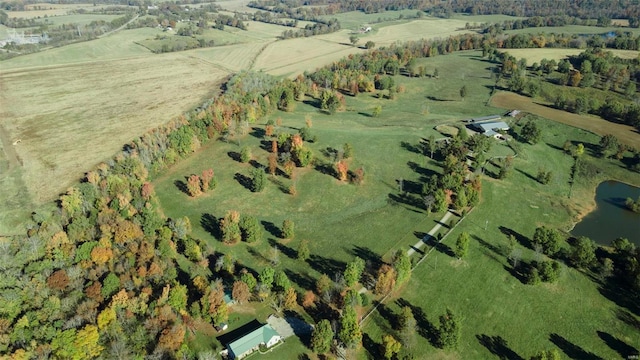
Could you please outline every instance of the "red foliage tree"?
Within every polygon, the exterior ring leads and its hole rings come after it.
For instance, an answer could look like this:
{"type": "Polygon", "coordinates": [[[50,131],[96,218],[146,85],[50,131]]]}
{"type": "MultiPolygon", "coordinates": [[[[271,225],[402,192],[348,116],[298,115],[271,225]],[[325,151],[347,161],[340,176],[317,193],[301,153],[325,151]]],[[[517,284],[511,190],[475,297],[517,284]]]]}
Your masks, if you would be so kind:
{"type": "Polygon", "coordinates": [[[346,181],[347,180],[348,170],[348,165],[345,160],[341,160],[336,163],[336,170],[338,177],[338,179],[342,181],[346,181]]]}

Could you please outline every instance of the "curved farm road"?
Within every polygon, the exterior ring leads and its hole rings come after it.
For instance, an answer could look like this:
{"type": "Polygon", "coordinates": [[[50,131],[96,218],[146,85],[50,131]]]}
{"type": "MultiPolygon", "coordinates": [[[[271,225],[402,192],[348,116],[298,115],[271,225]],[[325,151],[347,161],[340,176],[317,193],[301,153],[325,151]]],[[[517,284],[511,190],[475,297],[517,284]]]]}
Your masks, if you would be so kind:
{"type": "Polygon", "coordinates": [[[640,142],[640,133],[631,126],[622,124],[614,123],[595,116],[587,115],[580,115],[552,108],[542,104],[534,102],[531,98],[508,92],[499,92],[491,98],[491,105],[506,109],[516,109],[537,115],[548,119],[579,128],[590,131],[601,136],[609,134],[616,136],[622,143],[636,148],[640,142]]]}

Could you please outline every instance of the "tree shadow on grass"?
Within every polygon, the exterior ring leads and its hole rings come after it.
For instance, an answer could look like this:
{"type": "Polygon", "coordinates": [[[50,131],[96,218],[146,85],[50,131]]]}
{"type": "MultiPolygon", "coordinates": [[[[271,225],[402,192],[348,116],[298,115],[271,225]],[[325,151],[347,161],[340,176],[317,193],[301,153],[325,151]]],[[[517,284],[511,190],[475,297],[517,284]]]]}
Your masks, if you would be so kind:
{"type": "Polygon", "coordinates": [[[364,333],[363,336],[363,341],[362,339],[364,349],[367,351],[372,359],[383,359],[384,357],[380,350],[381,348],[381,344],[376,343],[368,334],[364,333]]]}
{"type": "Polygon", "coordinates": [[[276,177],[271,176],[267,178],[269,179],[268,180],[276,186],[281,192],[285,194],[289,194],[289,190],[281,180],[276,177]]]}
{"type": "Polygon", "coordinates": [[[417,329],[418,334],[429,341],[434,347],[436,343],[438,336],[438,330],[435,325],[430,322],[427,317],[422,308],[412,305],[407,299],[401,298],[396,301],[399,306],[404,307],[409,307],[416,321],[417,329]]]}
{"type": "Polygon", "coordinates": [[[272,222],[264,220],[263,221],[262,219],[261,224],[268,233],[277,238],[281,238],[282,233],[280,229],[272,222]]]}
{"type": "Polygon", "coordinates": [[[255,160],[253,160],[253,159],[249,161],[249,163],[252,167],[257,169],[264,168],[264,166],[255,160]]]}
{"type": "Polygon", "coordinates": [[[476,235],[472,235],[472,238],[476,240],[482,246],[490,250],[497,255],[502,257],[506,256],[503,249],[488,242],[476,235]]]}
{"type": "Polygon", "coordinates": [[[258,139],[263,139],[266,134],[266,133],[265,129],[258,127],[254,127],[250,133],[249,134],[254,137],[258,139]]]}
{"type": "Polygon", "coordinates": [[[437,174],[436,172],[430,169],[423,167],[417,163],[410,160],[407,164],[413,171],[423,176],[424,178],[423,180],[427,181],[427,178],[437,174]]]}
{"type": "Polygon", "coordinates": [[[484,334],[479,335],[475,335],[481,345],[488,349],[491,353],[497,356],[498,358],[508,360],[524,360],[524,358],[519,355],[514,351],[508,347],[506,340],[500,336],[491,336],[484,334]]]}
{"type": "MultiPolygon", "coordinates": [[[[185,194],[190,195],[188,190],[186,181],[179,180],[175,180],[177,181],[174,181],[174,184],[178,189],[179,190],[185,194]]],[[[185,176],[185,180],[187,179],[185,176]]]]}
{"type": "Polygon", "coordinates": [[[234,151],[230,151],[226,154],[233,160],[239,162],[241,162],[241,158],[240,153],[234,151]]]}
{"type": "Polygon", "coordinates": [[[414,145],[410,143],[405,141],[401,141],[401,147],[409,151],[410,152],[421,155],[423,154],[422,149],[419,145],[414,145]]]}
{"type": "Polygon", "coordinates": [[[640,295],[632,291],[630,291],[626,285],[615,278],[610,278],[602,284],[598,289],[601,294],[618,305],[626,309],[636,316],[640,315],[640,295]]]}
{"type": "Polygon", "coordinates": [[[530,271],[531,264],[523,261],[519,261],[516,267],[509,265],[504,265],[503,268],[523,284],[528,284],[527,279],[527,275],[530,271]]]}
{"type": "Polygon", "coordinates": [[[312,254],[307,262],[309,263],[312,268],[320,273],[325,274],[331,276],[334,274],[341,274],[347,265],[344,262],[333,259],[323,257],[318,255],[312,254]]]}
{"type": "Polygon", "coordinates": [[[450,257],[457,258],[455,254],[451,248],[447,245],[442,243],[443,242],[438,242],[438,238],[431,236],[430,236],[422,241],[428,246],[437,249],[435,250],[450,257]]]}
{"type": "Polygon", "coordinates": [[[249,177],[245,175],[239,173],[235,173],[234,178],[237,182],[245,188],[251,191],[252,187],[253,180],[249,177]]]}
{"type": "Polygon", "coordinates": [[[208,213],[205,213],[201,215],[200,223],[203,229],[209,233],[214,237],[218,239],[222,238],[221,229],[220,230],[219,220],[214,216],[208,213]]]}
{"type": "Polygon", "coordinates": [[[606,332],[597,331],[598,336],[605,342],[608,347],[615,351],[624,359],[629,359],[636,355],[636,358],[639,354],[639,350],[606,332]]]}
{"type": "Polygon", "coordinates": [[[315,165],[315,170],[323,174],[328,175],[334,178],[337,178],[337,174],[332,164],[328,163],[321,162],[317,162],[315,165]]]}
{"type": "Polygon", "coordinates": [[[620,309],[619,308],[616,312],[616,317],[628,325],[640,330],[640,320],[639,320],[632,314],[628,311],[620,309]]]}
{"type": "Polygon", "coordinates": [[[514,169],[528,178],[538,183],[540,183],[538,179],[530,174],[521,169],[517,168],[514,169]]]}
{"type": "Polygon", "coordinates": [[[375,301],[373,305],[377,306],[377,310],[383,318],[387,320],[390,326],[394,330],[400,330],[401,324],[400,317],[396,314],[387,306],[379,302],[375,301]]]}
{"type": "Polygon", "coordinates": [[[277,247],[284,255],[291,259],[296,259],[297,257],[297,252],[293,249],[289,247],[279,243],[277,240],[271,238],[271,239],[268,240],[269,244],[273,247],[277,247]]]}
{"type": "Polygon", "coordinates": [[[560,348],[568,357],[572,359],[587,360],[604,360],[598,356],[591,352],[589,352],[574,344],[569,341],[556,333],[552,333],[550,336],[550,341],[560,348]]]}
{"type": "Polygon", "coordinates": [[[514,236],[514,237],[521,245],[527,247],[525,248],[533,249],[533,246],[529,238],[511,229],[504,226],[499,226],[499,230],[505,235],[508,237],[512,235],[514,236]]]}
{"type": "MultiPolygon", "coordinates": [[[[423,209],[424,205],[422,199],[419,198],[411,194],[396,194],[390,193],[388,196],[389,199],[395,203],[407,205],[414,208],[423,209]]],[[[421,213],[415,209],[407,208],[417,213],[421,213]]]]}
{"type": "Polygon", "coordinates": [[[370,269],[378,269],[382,264],[382,260],[379,254],[376,253],[367,247],[355,246],[350,252],[354,255],[364,260],[367,264],[370,269]]]}
{"type": "Polygon", "coordinates": [[[305,308],[307,314],[317,323],[322,320],[325,319],[330,321],[338,319],[339,315],[337,311],[323,301],[318,301],[315,306],[311,307],[305,308]]]}
{"type": "Polygon", "coordinates": [[[269,262],[271,261],[268,259],[262,254],[252,247],[248,247],[247,249],[248,253],[260,261],[269,262]]]}
{"type": "Polygon", "coordinates": [[[292,271],[286,268],[284,271],[288,278],[295,283],[302,289],[315,289],[315,280],[308,275],[302,274],[292,271]]]}

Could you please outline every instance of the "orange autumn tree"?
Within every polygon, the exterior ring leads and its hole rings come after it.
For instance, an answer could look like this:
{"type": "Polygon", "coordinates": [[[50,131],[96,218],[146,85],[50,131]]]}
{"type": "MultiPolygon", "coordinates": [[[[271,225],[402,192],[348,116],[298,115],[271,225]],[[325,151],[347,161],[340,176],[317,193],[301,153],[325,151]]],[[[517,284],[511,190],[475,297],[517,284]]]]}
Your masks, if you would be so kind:
{"type": "Polygon", "coordinates": [[[187,185],[187,190],[190,196],[195,197],[201,194],[202,193],[201,186],[201,181],[199,176],[194,174],[193,174],[188,178],[187,185]]]}
{"type": "Polygon", "coordinates": [[[347,180],[348,170],[348,165],[345,160],[341,160],[336,163],[336,170],[338,177],[338,179],[342,181],[346,181],[347,180]]]}

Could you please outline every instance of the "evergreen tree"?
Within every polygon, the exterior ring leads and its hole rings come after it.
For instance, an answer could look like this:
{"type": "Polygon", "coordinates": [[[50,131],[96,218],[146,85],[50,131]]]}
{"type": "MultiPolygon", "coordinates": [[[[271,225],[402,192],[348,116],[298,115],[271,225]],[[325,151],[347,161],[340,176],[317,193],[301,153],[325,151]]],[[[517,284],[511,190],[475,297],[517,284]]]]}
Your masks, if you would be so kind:
{"type": "Polygon", "coordinates": [[[458,316],[454,314],[451,309],[447,308],[445,314],[440,316],[439,321],[440,321],[440,325],[438,329],[437,345],[441,348],[457,348],[460,340],[461,332],[461,322],[458,316]]]}

